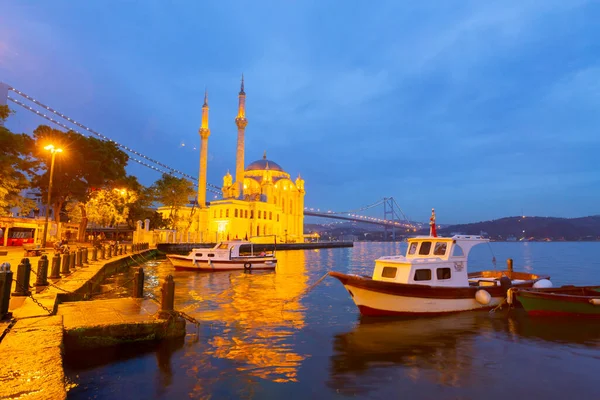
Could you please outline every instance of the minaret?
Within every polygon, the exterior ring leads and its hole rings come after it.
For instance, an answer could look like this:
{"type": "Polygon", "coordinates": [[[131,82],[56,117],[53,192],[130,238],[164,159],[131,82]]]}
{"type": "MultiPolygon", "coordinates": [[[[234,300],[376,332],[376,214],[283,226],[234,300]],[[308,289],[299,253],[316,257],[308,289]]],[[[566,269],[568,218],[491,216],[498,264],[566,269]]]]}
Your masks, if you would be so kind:
{"type": "Polygon", "coordinates": [[[202,107],[202,117],[201,128],[198,130],[201,138],[200,157],[200,163],[198,183],[198,205],[201,209],[206,207],[206,193],[207,171],[208,145],[208,139],[210,135],[210,130],[208,126],[208,116],[209,112],[207,91],[205,91],[204,103],[202,107]]]}
{"type": "Polygon", "coordinates": [[[244,160],[244,141],[245,129],[247,125],[247,122],[245,114],[245,99],[246,95],[244,89],[244,78],[242,73],[241,85],[241,89],[239,93],[238,113],[235,120],[238,130],[237,142],[236,159],[235,181],[237,188],[237,198],[244,194],[243,193],[244,167],[245,167],[244,160]]]}

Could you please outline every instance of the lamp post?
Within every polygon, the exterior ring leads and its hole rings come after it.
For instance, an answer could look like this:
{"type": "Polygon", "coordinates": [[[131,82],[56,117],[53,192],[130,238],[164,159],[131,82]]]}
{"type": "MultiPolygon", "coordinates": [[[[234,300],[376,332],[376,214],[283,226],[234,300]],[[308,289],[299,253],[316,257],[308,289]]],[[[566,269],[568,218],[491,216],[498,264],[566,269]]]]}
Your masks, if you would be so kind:
{"type": "Polygon", "coordinates": [[[44,149],[51,152],[51,165],[49,178],[48,195],[46,210],[44,227],[41,245],[42,248],[46,247],[46,241],[48,226],[48,220],[50,208],[51,200],[52,183],[54,168],[55,157],[57,153],[64,151],[60,148],[57,148],[50,144],[50,145],[44,147],[44,149]]]}

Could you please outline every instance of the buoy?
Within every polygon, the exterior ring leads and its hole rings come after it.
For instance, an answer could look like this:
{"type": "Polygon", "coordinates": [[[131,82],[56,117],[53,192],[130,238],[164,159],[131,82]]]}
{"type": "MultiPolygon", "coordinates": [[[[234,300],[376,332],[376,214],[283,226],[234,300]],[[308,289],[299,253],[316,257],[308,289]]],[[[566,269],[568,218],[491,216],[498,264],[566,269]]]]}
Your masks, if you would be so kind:
{"type": "Polygon", "coordinates": [[[475,297],[476,301],[481,304],[484,305],[488,305],[491,301],[491,295],[485,290],[481,289],[476,292],[475,297]]]}
{"type": "Polygon", "coordinates": [[[600,298],[593,298],[588,301],[593,305],[600,305],[600,298]]]}
{"type": "Polygon", "coordinates": [[[550,280],[546,279],[542,279],[537,281],[533,284],[533,288],[552,288],[553,286],[552,282],[550,280]]]}

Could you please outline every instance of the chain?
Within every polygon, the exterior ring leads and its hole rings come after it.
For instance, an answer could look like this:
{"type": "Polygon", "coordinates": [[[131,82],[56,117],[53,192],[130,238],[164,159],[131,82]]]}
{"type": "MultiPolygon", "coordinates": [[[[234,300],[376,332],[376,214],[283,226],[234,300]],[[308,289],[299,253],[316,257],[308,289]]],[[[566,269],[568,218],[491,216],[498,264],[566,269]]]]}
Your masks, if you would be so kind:
{"type": "Polygon", "coordinates": [[[32,299],[33,302],[40,307],[46,311],[49,315],[53,315],[55,312],[49,309],[38,301],[39,300],[35,299],[29,290],[29,285],[27,285],[27,288],[23,287],[24,286],[20,284],[18,280],[14,281],[20,286],[24,293],[28,293],[27,296],[32,299]]]}
{"type": "MultiPolygon", "coordinates": [[[[54,284],[46,279],[46,281],[48,284],[48,285],[53,287],[64,292],[71,294],[75,293],[74,292],[64,289],[54,284]]],[[[33,272],[37,277],[37,271],[31,267],[31,272],[33,272]]]]}
{"type": "Polygon", "coordinates": [[[0,336],[0,343],[6,335],[10,332],[11,328],[15,325],[16,321],[17,320],[13,318],[9,323],[9,325],[8,325],[0,336]]]}

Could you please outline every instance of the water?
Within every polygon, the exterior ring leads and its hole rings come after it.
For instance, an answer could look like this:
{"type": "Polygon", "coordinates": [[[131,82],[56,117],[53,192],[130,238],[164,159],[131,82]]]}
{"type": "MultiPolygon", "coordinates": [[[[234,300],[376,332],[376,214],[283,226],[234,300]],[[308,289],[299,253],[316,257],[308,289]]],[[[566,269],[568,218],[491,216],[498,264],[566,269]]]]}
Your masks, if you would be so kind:
{"type": "MultiPolygon", "coordinates": [[[[159,348],[131,346],[122,349],[83,354],[67,362],[66,372],[74,387],[69,393],[68,399],[129,398],[133,399],[234,398],[279,399],[336,398],[483,399],[530,398],[563,399],[575,393],[582,398],[600,398],[600,384],[596,383],[600,357],[600,326],[597,322],[530,319],[521,312],[473,312],[444,317],[409,319],[361,319],[348,293],[336,279],[328,278],[303,297],[304,292],[329,270],[370,275],[375,257],[403,252],[405,243],[356,243],[354,248],[278,252],[279,265],[276,272],[225,272],[211,273],[175,272],[167,260],[146,264],[146,289],[158,295],[160,281],[170,273],[176,280],[176,307],[201,321],[199,335],[191,324],[185,339],[161,344],[159,348]]],[[[494,243],[476,246],[470,256],[470,270],[493,268],[492,257],[496,258],[499,268],[504,268],[506,258],[514,258],[515,269],[551,275],[554,284],[600,284],[598,275],[600,243],[532,242],[528,243],[494,243]]],[[[115,280],[126,281],[128,276],[120,276],[115,280]]]]}

